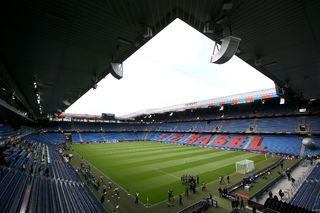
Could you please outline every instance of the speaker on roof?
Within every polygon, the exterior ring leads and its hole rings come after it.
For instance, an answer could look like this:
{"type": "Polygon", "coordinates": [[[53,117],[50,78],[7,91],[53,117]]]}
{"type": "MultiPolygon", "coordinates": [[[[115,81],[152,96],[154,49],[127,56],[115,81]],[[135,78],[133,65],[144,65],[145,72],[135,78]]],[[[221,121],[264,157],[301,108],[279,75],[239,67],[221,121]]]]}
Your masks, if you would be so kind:
{"type": "Polygon", "coordinates": [[[222,39],[222,43],[219,50],[215,53],[216,46],[218,50],[217,43],[216,45],[210,62],[212,63],[221,64],[225,63],[230,60],[237,51],[240,43],[241,39],[233,36],[229,36],[222,39]]]}
{"type": "Polygon", "coordinates": [[[110,66],[110,72],[115,78],[119,80],[120,79],[123,77],[123,67],[122,63],[111,63],[110,66]]]}

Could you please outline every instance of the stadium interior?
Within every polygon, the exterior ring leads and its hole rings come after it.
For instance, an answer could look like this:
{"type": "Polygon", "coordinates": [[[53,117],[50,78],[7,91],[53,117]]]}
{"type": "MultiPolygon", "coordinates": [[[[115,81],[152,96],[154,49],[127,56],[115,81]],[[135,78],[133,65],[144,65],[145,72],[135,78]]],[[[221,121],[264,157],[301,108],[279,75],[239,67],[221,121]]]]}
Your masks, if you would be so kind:
{"type": "Polygon", "coordinates": [[[196,0],[99,0],[91,1],[69,0],[19,0],[5,2],[1,8],[0,65],[0,212],[182,212],[318,212],[320,208],[320,49],[320,0],[292,0],[288,1],[196,0]],[[120,117],[108,112],[97,115],[64,113],[66,109],[109,74],[118,79],[126,76],[121,64],[177,17],[217,43],[223,45],[221,40],[233,36],[241,39],[231,56],[235,55],[275,82],[275,88],[183,104],[161,109],[137,112],[120,117]],[[253,163],[243,175],[235,164],[243,160],[253,163]]]}

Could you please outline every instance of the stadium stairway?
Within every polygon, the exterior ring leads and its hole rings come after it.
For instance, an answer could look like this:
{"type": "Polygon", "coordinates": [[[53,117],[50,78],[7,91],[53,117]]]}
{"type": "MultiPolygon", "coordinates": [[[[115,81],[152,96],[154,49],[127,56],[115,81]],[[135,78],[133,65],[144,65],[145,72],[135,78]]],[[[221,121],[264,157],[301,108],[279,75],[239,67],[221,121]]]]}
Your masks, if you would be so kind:
{"type": "Polygon", "coordinates": [[[278,118],[270,118],[256,119],[256,132],[273,133],[287,133],[296,132],[296,131],[298,127],[301,122],[301,117],[280,117],[278,118]]]}
{"type": "Polygon", "coordinates": [[[30,143],[24,142],[22,147],[9,149],[7,158],[8,166],[0,168],[4,174],[0,182],[0,209],[4,212],[18,212],[21,210],[27,212],[102,212],[106,211],[97,201],[85,185],[81,181],[77,173],[69,164],[64,162],[63,156],[59,152],[56,145],[49,143],[30,143]]]}
{"type": "Polygon", "coordinates": [[[318,133],[320,133],[320,121],[319,123],[320,117],[318,116],[307,116],[305,119],[306,124],[309,126],[311,132],[318,133]]]}
{"type": "Polygon", "coordinates": [[[250,125],[252,125],[254,121],[253,119],[240,119],[238,120],[224,120],[223,124],[220,130],[222,132],[226,132],[230,133],[235,132],[246,132],[250,125]]]}
{"type": "Polygon", "coordinates": [[[311,210],[319,210],[320,202],[319,195],[320,197],[320,164],[318,163],[311,172],[298,190],[294,195],[289,202],[290,203],[296,206],[297,206],[311,210]]]}

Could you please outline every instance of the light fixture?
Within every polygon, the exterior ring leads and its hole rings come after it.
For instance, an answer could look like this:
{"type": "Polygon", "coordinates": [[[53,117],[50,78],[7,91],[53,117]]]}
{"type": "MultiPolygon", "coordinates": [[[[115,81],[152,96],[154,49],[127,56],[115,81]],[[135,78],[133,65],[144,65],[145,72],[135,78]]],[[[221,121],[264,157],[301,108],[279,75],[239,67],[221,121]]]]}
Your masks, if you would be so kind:
{"type": "Polygon", "coordinates": [[[307,111],[307,109],[305,108],[300,108],[299,111],[301,113],[303,113],[307,111]]]}
{"type": "Polygon", "coordinates": [[[144,38],[151,38],[153,36],[153,32],[151,28],[150,27],[146,27],[146,30],[144,34],[143,35],[144,38]]]}
{"type": "Polygon", "coordinates": [[[67,100],[63,100],[63,104],[67,106],[70,106],[71,103],[67,100]]]}

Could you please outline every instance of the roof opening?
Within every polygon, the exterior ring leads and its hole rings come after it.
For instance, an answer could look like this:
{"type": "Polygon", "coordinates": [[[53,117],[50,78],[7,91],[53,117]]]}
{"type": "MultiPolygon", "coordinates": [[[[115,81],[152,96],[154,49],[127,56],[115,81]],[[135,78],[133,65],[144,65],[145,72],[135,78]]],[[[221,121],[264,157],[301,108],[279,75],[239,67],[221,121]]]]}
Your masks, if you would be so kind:
{"type": "Polygon", "coordinates": [[[91,89],[66,110],[67,113],[77,113],[100,114],[106,112],[111,112],[117,115],[121,115],[144,109],[153,108],[159,108],[172,105],[242,93],[269,88],[274,88],[274,82],[269,79],[236,56],[223,65],[212,64],[210,61],[215,42],[210,39],[187,24],[179,19],[176,19],[141,48],[127,59],[123,64],[123,79],[117,80],[108,75],[107,77],[99,82],[95,90],[91,89]]]}

